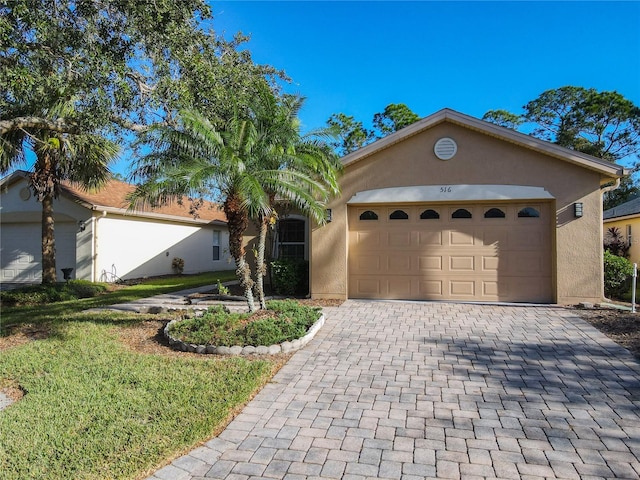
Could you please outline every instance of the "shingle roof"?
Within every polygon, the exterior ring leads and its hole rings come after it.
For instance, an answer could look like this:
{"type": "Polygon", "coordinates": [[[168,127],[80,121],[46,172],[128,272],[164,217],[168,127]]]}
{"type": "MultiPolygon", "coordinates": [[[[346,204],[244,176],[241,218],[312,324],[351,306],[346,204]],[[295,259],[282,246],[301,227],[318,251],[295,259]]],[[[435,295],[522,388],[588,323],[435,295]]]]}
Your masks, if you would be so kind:
{"type": "MultiPolygon", "coordinates": [[[[129,205],[127,196],[135,190],[135,186],[112,178],[104,187],[96,191],[84,191],[68,183],[63,183],[63,188],[70,194],[80,200],[90,204],[98,209],[101,207],[108,207],[122,209],[128,209],[129,205]]],[[[183,197],[180,205],[177,201],[154,208],[148,207],[136,208],[131,214],[135,213],[140,214],[149,213],[194,219],[194,215],[189,211],[191,203],[187,197],[183,197]]],[[[205,220],[212,221],[216,220],[226,222],[226,218],[222,210],[219,205],[211,202],[205,201],[202,207],[197,210],[198,220],[205,220]]]]}
{"type": "MultiPolygon", "coordinates": [[[[187,197],[183,197],[181,204],[176,201],[155,208],[145,207],[128,210],[129,204],[127,196],[135,190],[135,186],[112,178],[104,187],[94,191],[85,191],[67,182],[62,183],[62,194],[67,196],[78,202],[83,203],[88,207],[95,210],[115,209],[120,210],[122,214],[137,216],[159,216],[176,217],[185,221],[196,221],[193,214],[189,212],[191,203],[187,197]]],[[[226,222],[226,218],[219,204],[206,201],[198,211],[197,221],[200,223],[213,221],[226,222]]],[[[10,184],[19,179],[28,177],[28,173],[23,171],[17,171],[2,180],[2,184],[10,184]]]]}
{"type": "Polygon", "coordinates": [[[634,199],[629,201],[607,210],[603,211],[603,219],[609,219],[632,215],[636,215],[640,214],[640,197],[634,199]]]}

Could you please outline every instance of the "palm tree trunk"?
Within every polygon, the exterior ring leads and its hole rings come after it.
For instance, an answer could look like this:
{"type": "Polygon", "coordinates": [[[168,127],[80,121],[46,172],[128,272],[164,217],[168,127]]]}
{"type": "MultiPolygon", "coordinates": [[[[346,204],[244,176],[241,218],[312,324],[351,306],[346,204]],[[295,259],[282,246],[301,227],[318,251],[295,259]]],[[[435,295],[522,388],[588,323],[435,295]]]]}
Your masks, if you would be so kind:
{"type": "Polygon", "coordinates": [[[54,222],[53,209],[53,196],[50,194],[45,194],[42,199],[42,284],[57,282],[55,248],[54,222]]]}
{"type": "Polygon", "coordinates": [[[241,198],[235,193],[230,193],[222,206],[227,218],[229,233],[229,248],[231,256],[233,257],[236,265],[236,274],[245,293],[248,305],[249,311],[253,312],[257,310],[254,299],[252,290],[253,284],[250,268],[246,261],[246,251],[243,245],[243,236],[248,224],[248,216],[245,209],[242,206],[241,198]]]}
{"type": "Polygon", "coordinates": [[[264,279],[267,269],[264,261],[265,253],[266,240],[268,229],[269,217],[263,216],[260,220],[260,225],[259,238],[256,262],[256,278],[257,290],[259,298],[260,308],[267,309],[264,291],[264,279]]]}
{"type": "Polygon", "coordinates": [[[50,151],[43,150],[37,153],[37,159],[34,171],[30,177],[30,183],[36,193],[38,198],[42,205],[41,236],[42,270],[42,284],[55,283],[57,280],[55,250],[55,241],[53,203],[56,193],[57,180],[55,177],[55,159],[50,151]]]}

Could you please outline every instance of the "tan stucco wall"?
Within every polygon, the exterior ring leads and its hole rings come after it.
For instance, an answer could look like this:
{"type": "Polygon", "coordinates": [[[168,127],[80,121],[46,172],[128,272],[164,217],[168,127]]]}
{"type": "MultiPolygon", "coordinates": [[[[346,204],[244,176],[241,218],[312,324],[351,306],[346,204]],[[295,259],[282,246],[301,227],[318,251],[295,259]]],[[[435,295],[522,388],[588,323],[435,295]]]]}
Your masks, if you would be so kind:
{"type": "Polygon", "coordinates": [[[557,219],[553,249],[557,264],[555,285],[556,301],[563,304],[581,301],[599,301],[603,298],[602,249],[600,174],[514,144],[447,122],[440,124],[346,167],[341,181],[342,195],[329,204],[333,212],[333,221],[326,226],[313,228],[311,239],[311,291],[314,298],[347,298],[348,227],[346,202],[357,192],[380,188],[425,185],[454,185],[458,184],[517,185],[543,187],[554,197],[557,219]],[[434,142],[443,137],[451,137],[457,142],[458,150],[454,158],[447,161],[439,160],[433,153],[434,142]],[[581,218],[573,218],[573,202],[583,202],[585,215],[581,218]]]}
{"type": "Polygon", "coordinates": [[[623,236],[627,239],[627,226],[631,225],[631,235],[632,233],[631,246],[629,252],[629,260],[633,263],[640,263],[640,217],[631,217],[633,218],[628,218],[606,221],[604,223],[604,236],[606,233],[607,229],[614,227],[619,228],[623,236]]]}

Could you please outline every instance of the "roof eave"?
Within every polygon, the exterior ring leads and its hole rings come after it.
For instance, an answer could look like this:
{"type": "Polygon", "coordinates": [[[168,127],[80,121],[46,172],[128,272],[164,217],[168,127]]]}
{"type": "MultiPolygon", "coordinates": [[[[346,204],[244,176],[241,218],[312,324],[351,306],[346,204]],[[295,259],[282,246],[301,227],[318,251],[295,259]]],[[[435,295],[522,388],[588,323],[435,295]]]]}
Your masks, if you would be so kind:
{"type": "Polygon", "coordinates": [[[17,182],[24,179],[28,179],[28,172],[21,170],[17,170],[1,179],[0,180],[0,190],[7,188],[17,182]]]}
{"type": "Polygon", "coordinates": [[[619,178],[629,173],[620,165],[550,143],[505,127],[497,125],[448,109],[443,109],[417,122],[343,157],[342,162],[345,167],[372,155],[397,143],[441,123],[448,121],[457,125],[483,133],[580,166],[600,173],[604,178],[602,183],[619,178]]]}
{"type": "Polygon", "coordinates": [[[99,212],[103,212],[125,216],[169,221],[189,224],[206,225],[215,225],[226,226],[227,222],[218,219],[210,220],[195,218],[189,218],[180,216],[135,210],[98,205],[91,205],[91,210],[99,212]]]}
{"type": "Polygon", "coordinates": [[[622,215],[614,217],[606,218],[603,219],[603,223],[605,223],[617,221],[628,220],[636,218],[640,218],[640,213],[634,213],[630,214],[622,215]]]}

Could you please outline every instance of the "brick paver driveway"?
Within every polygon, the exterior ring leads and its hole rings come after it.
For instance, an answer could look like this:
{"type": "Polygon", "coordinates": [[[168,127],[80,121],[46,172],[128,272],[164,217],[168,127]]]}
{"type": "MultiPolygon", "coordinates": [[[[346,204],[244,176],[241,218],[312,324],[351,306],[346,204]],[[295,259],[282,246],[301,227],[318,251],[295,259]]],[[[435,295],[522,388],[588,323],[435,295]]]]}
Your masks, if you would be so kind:
{"type": "Polygon", "coordinates": [[[411,479],[416,478],[640,478],[640,365],[632,356],[571,312],[561,308],[486,306],[459,304],[349,301],[340,307],[325,309],[326,325],[306,348],[296,353],[272,381],[218,437],[155,473],[152,478],[217,478],[224,479],[275,478],[411,479]]]}

